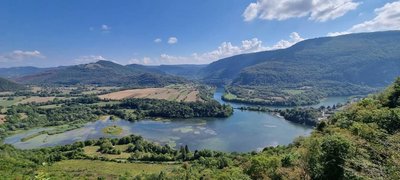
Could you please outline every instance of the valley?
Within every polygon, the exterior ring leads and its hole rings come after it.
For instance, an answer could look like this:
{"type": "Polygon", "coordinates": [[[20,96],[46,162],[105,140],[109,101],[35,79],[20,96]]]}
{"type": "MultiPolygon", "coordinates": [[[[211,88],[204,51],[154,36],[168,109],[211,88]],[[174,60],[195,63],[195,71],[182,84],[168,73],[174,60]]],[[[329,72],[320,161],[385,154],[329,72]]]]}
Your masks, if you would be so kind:
{"type": "Polygon", "coordinates": [[[40,178],[63,179],[86,178],[188,179],[225,179],[229,177],[236,179],[285,179],[289,177],[301,177],[305,179],[350,179],[355,176],[360,179],[399,178],[399,160],[397,151],[399,144],[399,79],[394,80],[400,75],[397,44],[400,33],[396,31],[364,33],[305,40],[285,49],[237,55],[219,60],[207,65],[171,65],[149,66],[134,64],[123,65],[105,60],[75,65],[47,68],[22,67],[18,68],[2,68],[0,83],[0,176],[24,179],[40,178]],[[378,46],[380,41],[385,41],[387,46],[378,46]]]}
{"type": "MultiPolygon", "coordinates": [[[[171,147],[176,148],[183,145],[187,145],[192,148],[197,149],[208,149],[229,152],[235,151],[239,152],[258,151],[263,147],[289,144],[292,140],[298,136],[307,136],[311,131],[311,127],[298,124],[292,123],[269,113],[263,113],[248,111],[234,110],[233,114],[228,117],[214,118],[207,117],[201,118],[191,118],[187,119],[181,118],[176,119],[166,118],[145,118],[136,120],[132,122],[122,119],[110,119],[110,117],[106,117],[99,121],[90,122],[68,131],[50,135],[43,135],[40,128],[18,134],[5,138],[4,142],[8,144],[12,144],[16,147],[25,149],[45,147],[69,144],[74,142],[107,137],[111,138],[122,137],[132,134],[140,135],[148,140],[162,144],[167,144],[171,147]],[[105,133],[103,129],[115,126],[122,131],[116,134],[112,133],[105,133]],[[40,136],[36,136],[26,141],[21,141],[22,138],[29,137],[39,132],[40,136]],[[258,134],[257,138],[248,139],[254,134],[258,134]]],[[[346,103],[346,98],[334,100],[328,99],[322,102],[327,106],[332,106],[339,103],[346,103]]],[[[221,99],[224,89],[218,89],[214,94],[213,99],[221,103],[226,103],[221,99]]],[[[242,105],[227,103],[236,108],[242,105]]]]}

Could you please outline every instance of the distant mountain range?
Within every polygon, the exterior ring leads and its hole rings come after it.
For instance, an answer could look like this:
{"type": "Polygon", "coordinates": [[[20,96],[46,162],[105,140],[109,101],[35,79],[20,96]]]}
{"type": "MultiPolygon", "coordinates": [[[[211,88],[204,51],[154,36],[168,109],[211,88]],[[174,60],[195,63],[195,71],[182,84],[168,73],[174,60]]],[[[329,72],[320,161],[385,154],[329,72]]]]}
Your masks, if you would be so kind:
{"type": "Polygon", "coordinates": [[[26,67],[18,67],[4,68],[0,68],[0,77],[7,78],[13,78],[25,76],[40,73],[54,68],[41,68],[28,66],[26,67]]]}
{"type": "Polygon", "coordinates": [[[311,39],[300,42],[289,48],[285,49],[247,54],[243,54],[223,59],[212,63],[200,71],[200,75],[205,82],[219,84],[247,85],[256,86],[265,85],[310,83],[308,84],[318,83],[326,81],[333,82],[358,84],[370,86],[384,86],[392,82],[400,73],[400,31],[388,31],[386,32],[380,32],[352,34],[334,37],[328,37],[311,39]]]}
{"type": "Polygon", "coordinates": [[[197,78],[197,73],[207,65],[169,65],[147,66],[136,64],[131,64],[124,66],[108,61],[97,61],[99,62],[77,65],[45,68],[31,67],[22,67],[0,68],[0,77],[11,79],[24,84],[62,84],[67,85],[81,83],[81,84],[120,85],[126,84],[129,85],[151,85],[153,82],[155,86],[166,84],[187,82],[184,78],[193,79],[197,78]]]}
{"type": "Polygon", "coordinates": [[[53,68],[48,69],[35,74],[15,78],[16,82],[27,84],[39,84],[43,85],[47,84],[66,85],[86,84],[105,85],[128,86],[163,86],[176,83],[184,83],[188,81],[183,78],[166,74],[160,71],[153,70],[141,65],[137,65],[125,66],[108,61],[99,61],[94,63],[85,64],[53,68]]]}
{"type": "Polygon", "coordinates": [[[160,86],[165,84],[186,82],[186,79],[199,79],[206,83],[219,85],[256,86],[272,86],[289,84],[294,85],[312,85],[324,83],[333,84],[351,84],[375,87],[382,87],[392,82],[394,78],[400,75],[400,31],[389,31],[385,32],[379,32],[352,34],[334,37],[326,37],[306,40],[298,43],[289,48],[277,50],[238,55],[222,59],[207,65],[171,65],[149,66],[134,64],[124,66],[108,61],[99,61],[95,63],[51,68],[22,67],[10,68],[0,68],[0,77],[8,78],[24,84],[62,84],[66,85],[75,84],[125,85],[139,85],[160,86]]]}

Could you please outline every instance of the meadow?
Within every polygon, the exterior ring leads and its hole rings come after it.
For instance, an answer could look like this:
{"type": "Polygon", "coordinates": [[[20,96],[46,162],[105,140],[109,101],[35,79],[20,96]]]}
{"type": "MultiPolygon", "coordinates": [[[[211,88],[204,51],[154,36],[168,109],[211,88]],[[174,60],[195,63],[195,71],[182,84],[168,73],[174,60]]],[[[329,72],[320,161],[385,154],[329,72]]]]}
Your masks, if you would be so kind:
{"type": "Polygon", "coordinates": [[[172,101],[176,101],[191,102],[200,101],[199,95],[199,91],[194,87],[187,85],[177,85],[173,86],[169,86],[161,88],[152,88],[134,89],[124,90],[110,93],[98,96],[102,99],[117,100],[119,100],[131,98],[139,98],[158,99],[162,99],[172,101]]]}

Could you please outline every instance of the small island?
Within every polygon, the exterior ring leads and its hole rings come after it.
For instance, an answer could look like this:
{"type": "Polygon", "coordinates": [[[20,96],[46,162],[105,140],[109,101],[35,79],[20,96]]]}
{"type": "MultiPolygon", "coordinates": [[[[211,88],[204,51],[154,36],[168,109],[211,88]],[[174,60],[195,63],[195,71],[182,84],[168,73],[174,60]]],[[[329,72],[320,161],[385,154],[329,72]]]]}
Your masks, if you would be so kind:
{"type": "Polygon", "coordinates": [[[111,125],[109,126],[108,126],[103,129],[102,128],[103,133],[113,135],[119,135],[121,134],[123,130],[122,127],[115,125],[111,125]]]}

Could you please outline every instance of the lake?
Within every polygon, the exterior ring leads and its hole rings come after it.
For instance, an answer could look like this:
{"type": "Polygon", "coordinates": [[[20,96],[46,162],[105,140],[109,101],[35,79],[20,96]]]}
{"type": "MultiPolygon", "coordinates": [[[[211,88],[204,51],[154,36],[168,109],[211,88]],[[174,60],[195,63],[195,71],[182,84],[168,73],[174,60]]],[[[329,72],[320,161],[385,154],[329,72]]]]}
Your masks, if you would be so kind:
{"type": "MultiPolygon", "coordinates": [[[[110,120],[91,122],[81,128],[54,135],[43,134],[23,142],[22,143],[21,139],[46,129],[46,128],[35,129],[11,136],[4,139],[4,143],[13,145],[18,148],[25,149],[44,147],[68,144],[78,141],[83,141],[89,139],[97,139],[101,137],[109,137],[114,138],[126,136],[130,134],[140,135],[148,140],[162,144],[168,144],[172,147],[178,148],[183,145],[188,145],[190,149],[209,149],[230,152],[239,152],[258,151],[267,146],[286,145],[293,141],[296,137],[309,135],[312,130],[311,127],[295,124],[273,115],[267,113],[250,111],[241,111],[235,109],[233,115],[227,118],[201,118],[181,119],[165,120],[157,121],[149,119],[145,119],[135,122],[131,122],[124,120],[118,120],[114,121],[110,120]],[[116,125],[123,128],[122,134],[118,135],[103,134],[102,129],[111,125],[116,125]]],[[[340,97],[334,98],[326,98],[318,105],[314,107],[325,106],[346,102],[348,98],[340,97]]],[[[214,96],[217,101],[224,103],[220,98],[223,93],[223,89],[218,89],[214,96]]],[[[240,104],[228,103],[235,107],[239,107],[240,104]]]]}

